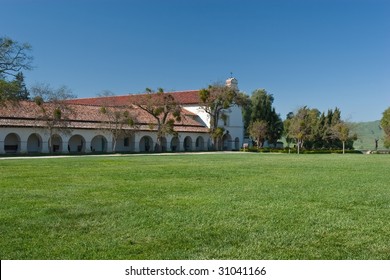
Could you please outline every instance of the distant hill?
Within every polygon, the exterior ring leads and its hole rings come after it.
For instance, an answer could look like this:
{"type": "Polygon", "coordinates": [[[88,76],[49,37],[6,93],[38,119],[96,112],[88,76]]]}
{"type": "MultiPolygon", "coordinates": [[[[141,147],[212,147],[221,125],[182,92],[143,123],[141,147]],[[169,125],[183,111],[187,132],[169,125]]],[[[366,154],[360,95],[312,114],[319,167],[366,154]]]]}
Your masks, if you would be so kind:
{"type": "Polygon", "coordinates": [[[357,133],[358,139],[354,143],[354,148],[356,149],[375,150],[375,139],[379,139],[378,144],[378,149],[385,149],[383,140],[384,134],[383,130],[380,126],[380,120],[376,121],[368,122],[351,123],[353,133],[357,133]]]}

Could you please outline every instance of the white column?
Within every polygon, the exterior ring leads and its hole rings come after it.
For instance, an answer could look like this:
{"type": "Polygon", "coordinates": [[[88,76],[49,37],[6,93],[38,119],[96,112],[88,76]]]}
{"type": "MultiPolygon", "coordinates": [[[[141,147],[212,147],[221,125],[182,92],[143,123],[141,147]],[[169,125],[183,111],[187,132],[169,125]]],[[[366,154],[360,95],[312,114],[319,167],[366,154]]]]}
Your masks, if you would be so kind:
{"type": "Polygon", "coordinates": [[[64,136],[60,138],[62,138],[62,150],[60,152],[64,154],[68,154],[69,152],[69,140],[71,136],[67,136],[67,137],[64,136]]]}
{"type": "Polygon", "coordinates": [[[5,154],[4,145],[4,141],[0,141],[0,154],[5,154]]]}
{"type": "Polygon", "coordinates": [[[140,152],[140,146],[139,148],[140,140],[143,137],[137,133],[137,134],[134,135],[134,152],[140,152]]]}
{"type": "Polygon", "coordinates": [[[42,147],[41,152],[44,153],[49,153],[49,144],[47,139],[43,140],[42,138],[42,144],[41,142],[42,147]]]}
{"type": "Polygon", "coordinates": [[[21,139],[20,142],[20,146],[19,153],[22,153],[23,154],[28,152],[27,145],[27,141],[25,141],[21,139]]]}
{"type": "Polygon", "coordinates": [[[91,141],[86,141],[85,144],[85,153],[91,153],[92,152],[91,147],[91,141]]]}

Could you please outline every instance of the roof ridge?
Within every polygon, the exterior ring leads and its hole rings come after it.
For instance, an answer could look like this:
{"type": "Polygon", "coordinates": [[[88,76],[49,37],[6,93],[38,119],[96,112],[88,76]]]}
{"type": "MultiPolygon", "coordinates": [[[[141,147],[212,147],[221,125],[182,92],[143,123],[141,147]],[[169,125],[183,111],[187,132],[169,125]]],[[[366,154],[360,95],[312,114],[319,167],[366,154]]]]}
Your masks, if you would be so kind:
{"type": "MultiPolygon", "coordinates": [[[[143,92],[139,93],[133,93],[121,94],[109,96],[103,96],[85,97],[79,97],[71,99],[69,100],[79,100],[104,98],[110,98],[123,97],[130,96],[147,94],[147,92],[143,92]]],[[[195,90],[181,90],[167,91],[165,92],[164,90],[164,93],[176,93],[193,92],[197,92],[201,90],[197,89],[195,90]]],[[[153,93],[155,93],[154,91],[153,93]]]]}

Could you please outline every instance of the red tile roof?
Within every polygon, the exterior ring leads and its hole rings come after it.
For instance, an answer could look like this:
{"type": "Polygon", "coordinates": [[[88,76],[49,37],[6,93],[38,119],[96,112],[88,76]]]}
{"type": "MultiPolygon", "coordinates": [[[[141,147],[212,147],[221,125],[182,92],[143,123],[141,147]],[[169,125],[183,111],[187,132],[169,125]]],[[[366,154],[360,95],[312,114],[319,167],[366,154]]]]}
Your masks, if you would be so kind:
{"type": "MultiPolygon", "coordinates": [[[[44,126],[44,122],[41,119],[43,115],[42,110],[35,102],[26,101],[22,101],[18,103],[9,103],[4,106],[0,106],[0,127],[3,126],[33,127],[35,126],[40,127],[44,126]]],[[[108,123],[108,115],[101,112],[101,106],[93,105],[87,105],[73,104],[68,104],[71,112],[68,113],[67,118],[70,122],[70,127],[77,128],[104,129],[104,125],[108,123]]],[[[107,106],[107,110],[123,111],[127,110],[136,123],[139,130],[155,130],[151,125],[156,124],[156,120],[146,112],[135,106],[121,107],[107,106]]],[[[209,128],[191,118],[192,113],[189,112],[183,108],[183,116],[181,122],[175,122],[175,130],[179,132],[198,132],[207,133],[209,128]]],[[[51,113],[54,109],[54,104],[50,103],[45,103],[41,106],[47,111],[51,113]]]]}
{"type": "MultiPolygon", "coordinates": [[[[138,103],[148,94],[130,94],[126,95],[122,95],[105,97],[81,98],[66,101],[71,104],[94,105],[108,105],[115,106],[127,106],[130,104],[138,103]]],[[[199,104],[200,100],[199,99],[199,90],[190,90],[188,91],[165,92],[167,94],[171,94],[175,99],[179,103],[183,105],[192,105],[199,104]]]]}

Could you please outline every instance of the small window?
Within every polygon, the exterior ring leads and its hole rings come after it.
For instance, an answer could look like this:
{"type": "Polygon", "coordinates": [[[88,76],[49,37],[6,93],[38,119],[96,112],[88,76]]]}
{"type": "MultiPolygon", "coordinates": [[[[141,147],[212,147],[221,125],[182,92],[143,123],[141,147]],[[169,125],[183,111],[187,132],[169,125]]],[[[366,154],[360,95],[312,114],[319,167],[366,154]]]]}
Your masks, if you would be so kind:
{"type": "Polygon", "coordinates": [[[130,137],[126,137],[125,139],[124,137],[124,146],[127,147],[129,146],[129,141],[130,143],[129,138],[130,137]]]}

